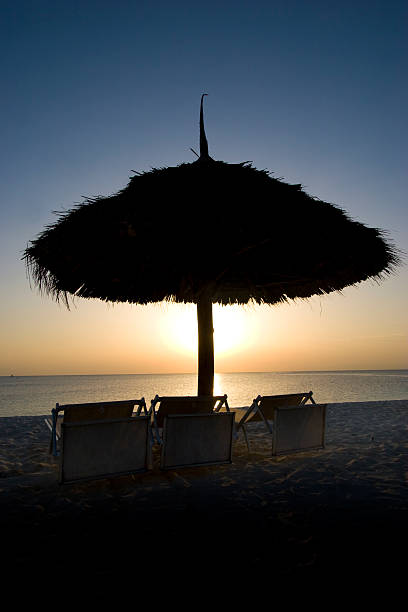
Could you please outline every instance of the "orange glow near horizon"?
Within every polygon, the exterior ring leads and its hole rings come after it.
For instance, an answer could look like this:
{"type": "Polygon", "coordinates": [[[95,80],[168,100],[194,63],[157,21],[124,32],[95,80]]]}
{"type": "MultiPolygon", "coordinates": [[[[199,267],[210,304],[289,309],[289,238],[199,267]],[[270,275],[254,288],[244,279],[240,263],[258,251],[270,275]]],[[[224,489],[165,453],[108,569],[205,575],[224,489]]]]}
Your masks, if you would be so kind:
{"type": "MultiPolygon", "coordinates": [[[[405,369],[408,363],[406,301],[407,273],[388,280],[386,287],[366,283],[360,290],[349,288],[342,293],[273,307],[252,305],[242,306],[213,306],[215,370],[219,372],[368,369],[405,369]]],[[[197,372],[197,314],[195,305],[168,303],[145,306],[133,306],[126,304],[109,305],[97,300],[81,300],[69,311],[48,299],[41,299],[27,289],[24,297],[12,304],[4,300],[1,305],[3,326],[0,360],[0,375],[182,373],[197,372]]]]}

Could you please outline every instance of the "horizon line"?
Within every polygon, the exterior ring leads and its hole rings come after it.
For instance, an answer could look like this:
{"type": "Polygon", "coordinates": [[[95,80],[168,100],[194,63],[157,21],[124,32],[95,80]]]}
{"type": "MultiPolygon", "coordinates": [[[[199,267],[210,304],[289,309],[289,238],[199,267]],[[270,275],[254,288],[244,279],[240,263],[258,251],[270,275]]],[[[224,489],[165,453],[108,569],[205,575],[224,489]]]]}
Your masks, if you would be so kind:
{"type": "MultiPolygon", "coordinates": [[[[315,373],[356,372],[399,372],[408,371],[408,368],[366,368],[360,369],[358,368],[338,369],[289,370],[255,370],[215,372],[215,374],[282,374],[305,373],[315,373]]],[[[176,376],[193,375],[198,376],[197,372],[129,372],[127,373],[87,373],[43,374],[0,374],[0,378],[13,378],[51,376],[176,376]]]]}

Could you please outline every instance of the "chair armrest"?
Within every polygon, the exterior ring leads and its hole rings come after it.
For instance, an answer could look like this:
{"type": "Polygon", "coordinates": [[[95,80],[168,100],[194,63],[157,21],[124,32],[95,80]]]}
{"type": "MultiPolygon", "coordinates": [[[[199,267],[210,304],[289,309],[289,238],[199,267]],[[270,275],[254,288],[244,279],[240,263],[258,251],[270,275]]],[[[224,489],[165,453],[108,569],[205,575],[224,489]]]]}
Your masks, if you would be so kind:
{"type": "Polygon", "coordinates": [[[226,412],[230,412],[230,410],[227,399],[227,394],[226,394],[221,398],[216,400],[219,402],[218,405],[219,406],[214,407],[213,413],[214,412],[218,413],[222,408],[224,406],[225,406],[225,410],[226,412]]]}
{"type": "Polygon", "coordinates": [[[233,407],[231,411],[235,413],[235,425],[236,429],[238,429],[244,425],[248,414],[252,406],[248,407],[249,406],[245,406],[241,407],[233,407]]]}

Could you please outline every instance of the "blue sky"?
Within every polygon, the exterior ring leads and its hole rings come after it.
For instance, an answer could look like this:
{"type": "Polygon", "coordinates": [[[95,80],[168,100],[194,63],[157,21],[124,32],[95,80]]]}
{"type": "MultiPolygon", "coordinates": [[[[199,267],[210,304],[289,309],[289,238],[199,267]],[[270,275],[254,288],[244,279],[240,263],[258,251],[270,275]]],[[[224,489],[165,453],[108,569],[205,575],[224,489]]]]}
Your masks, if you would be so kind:
{"type": "MultiPolygon", "coordinates": [[[[288,182],[303,183],[306,192],[344,207],[356,220],[389,230],[389,236],[400,248],[408,252],[408,225],[406,199],[407,139],[407,77],[408,3],[397,1],[348,2],[292,1],[213,2],[63,1],[2,1],[0,6],[1,118],[2,145],[1,152],[0,250],[3,297],[0,312],[7,352],[23,328],[27,346],[35,342],[38,329],[48,329],[55,314],[52,336],[58,343],[63,313],[29,287],[21,257],[25,244],[56,218],[51,211],[69,208],[85,196],[108,195],[123,187],[134,170],[142,170],[194,160],[190,147],[198,149],[198,116],[200,95],[206,91],[206,126],[211,156],[231,162],[251,160],[257,168],[265,168],[288,182]]],[[[395,321],[394,335],[406,336],[407,266],[364,301],[389,299],[389,312],[372,325],[380,327],[387,316],[395,321]]],[[[0,365],[6,374],[20,363],[17,355],[0,365]]],[[[80,336],[83,322],[77,321],[76,333],[80,336]]],[[[54,363],[48,355],[44,363],[54,363]]]]}

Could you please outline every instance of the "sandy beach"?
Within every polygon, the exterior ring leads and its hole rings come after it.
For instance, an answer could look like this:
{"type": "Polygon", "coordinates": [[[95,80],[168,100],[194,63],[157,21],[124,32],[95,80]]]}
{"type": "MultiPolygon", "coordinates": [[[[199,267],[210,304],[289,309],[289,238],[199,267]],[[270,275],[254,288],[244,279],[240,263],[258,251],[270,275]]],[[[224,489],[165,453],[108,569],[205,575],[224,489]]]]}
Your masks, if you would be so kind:
{"type": "Polygon", "coordinates": [[[36,578],[55,572],[75,571],[76,576],[90,576],[99,580],[122,576],[135,577],[142,568],[168,577],[181,571],[196,578],[204,572],[226,575],[267,576],[282,579],[332,580],[344,583],[366,574],[396,583],[405,575],[405,562],[397,556],[407,548],[408,470],[408,400],[383,402],[328,404],[325,449],[276,458],[270,457],[270,441],[261,424],[251,429],[252,453],[248,454],[242,434],[234,444],[232,465],[191,468],[163,473],[157,468],[145,474],[64,486],[58,484],[57,460],[48,454],[49,433],[41,416],[0,418],[0,519],[2,538],[2,576],[22,576],[36,578]]]}

